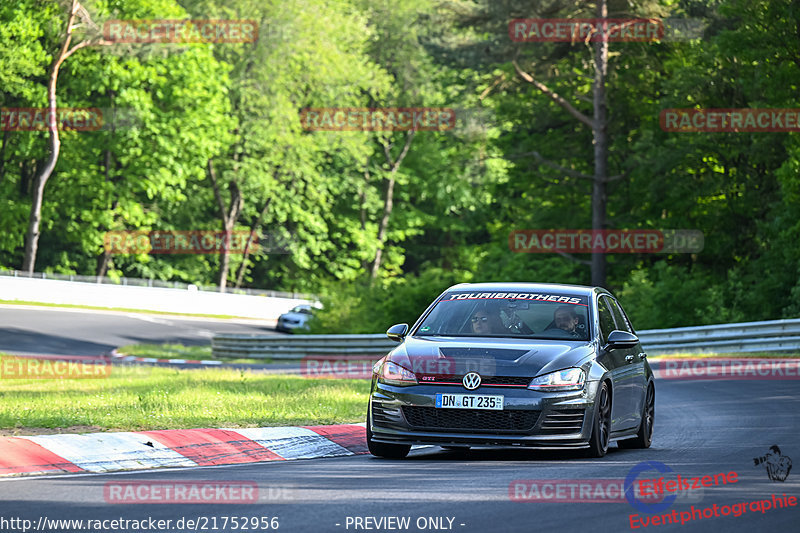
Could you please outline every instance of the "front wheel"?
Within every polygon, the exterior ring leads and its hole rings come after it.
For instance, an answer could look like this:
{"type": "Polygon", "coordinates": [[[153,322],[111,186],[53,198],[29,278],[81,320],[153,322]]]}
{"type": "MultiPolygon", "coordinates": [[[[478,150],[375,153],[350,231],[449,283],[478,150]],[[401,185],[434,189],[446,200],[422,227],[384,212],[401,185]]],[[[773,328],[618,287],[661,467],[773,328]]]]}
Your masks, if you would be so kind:
{"type": "Polygon", "coordinates": [[[597,394],[596,401],[597,405],[593,419],[592,430],[589,442],[590,445],[587,454],[590,457],[598,458],[606,455],[608,449],[611,421],[611,400],[607,383],[603,381],[597,394]]]}
{"type": "Polygon", "coordinates": [[[372,433],[370,427],[371,425],[368,414],[366,426],[366,437],[368,449],[373,456],[391,459],[401,459],[406,457],[410,451],[412,445],[406,445],[374,442],[372,442],[372,433]]]}
{"type": "Polygon", "coordinates": [[[628,449],[645,449],[650,447],[653,433],[654,415],[654,386],[651,384],[648,388],[646,396],[646,400],[643,406],[640,426],[635,438],[618,441],[618,447],[628,449]]]}

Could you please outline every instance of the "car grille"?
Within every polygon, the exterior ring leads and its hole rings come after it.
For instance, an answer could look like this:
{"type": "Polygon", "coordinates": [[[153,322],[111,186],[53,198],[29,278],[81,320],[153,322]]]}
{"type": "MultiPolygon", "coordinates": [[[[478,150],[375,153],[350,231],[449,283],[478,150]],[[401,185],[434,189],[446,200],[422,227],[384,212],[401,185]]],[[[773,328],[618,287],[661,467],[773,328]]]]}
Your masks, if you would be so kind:
{"type": "Polygon", "coordinates": [[[546,415],[541,425],[540,431],[544,434],[576,433],[581,431],[583,424],[585,410],[581,409],[564,409],[550,412],[546,415]]]}
{"type": "MultiPolygon", "coordinates": [[[[481,386],[504,386],[527,387],[533,378],[527,377],[503,376],[482,376],[481,386]]],[[[438,375],[420,375],[418,380],[422,383],[452,383],[461,385],[464,375],[440,374],[438,375]]]]}
{"type": "Polygon", "coordinates": [[[487,432],[503,431],[526,432],[532,430],[538,419],[540,411],[526,410],[499,411],[463,409],[438,409],[434,407],[410,406],[403,406],[403,413],[409,425],[419,428],[456,431],[487,432]]]}
{"type": "Polygon", "coordinates": [[[395,425],[402,422],[402,419],[399,407],[385,404],[376,400],[372,400],[372,422],[381,425],[391,424],[395,425]]]}

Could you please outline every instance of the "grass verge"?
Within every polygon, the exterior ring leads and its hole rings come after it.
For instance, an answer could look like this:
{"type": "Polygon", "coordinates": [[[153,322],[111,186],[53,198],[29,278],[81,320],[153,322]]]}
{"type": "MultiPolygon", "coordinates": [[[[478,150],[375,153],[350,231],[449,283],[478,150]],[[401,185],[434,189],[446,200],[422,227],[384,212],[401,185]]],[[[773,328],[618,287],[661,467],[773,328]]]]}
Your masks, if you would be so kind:
{"type": "Polygon", "coordinates": [[[215,427],[246,427],[354,423],[364,421],[370,384],[367,380],[315,379],[214,368],[191,370],[130,365],[114,366],[109,377],[92,379],[14,379],[0,378],[0,428],[67,428],[76,426],[118,431],[215,427]]]}

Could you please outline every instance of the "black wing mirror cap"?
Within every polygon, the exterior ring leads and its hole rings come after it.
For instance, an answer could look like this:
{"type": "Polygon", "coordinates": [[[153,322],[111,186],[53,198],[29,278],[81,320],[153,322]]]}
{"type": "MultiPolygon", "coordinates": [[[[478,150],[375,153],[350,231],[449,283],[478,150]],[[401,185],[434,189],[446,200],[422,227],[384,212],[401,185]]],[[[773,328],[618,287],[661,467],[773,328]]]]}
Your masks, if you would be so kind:
{"type": "Polygon", "coordinates": [[[400,324],[396,324],[390,327],[386,332],[387,337],[392,340],[396,342],[402,342],[408,331],[410,327],[405,322],[400,324]]]}
{"type": "Polygon", "coordinates": [[[614,330],[609,334],[606,346],[607,350],[626,348],[633,348],[640,342],[638,337],[632,333],[620,330],[614,330]]]}

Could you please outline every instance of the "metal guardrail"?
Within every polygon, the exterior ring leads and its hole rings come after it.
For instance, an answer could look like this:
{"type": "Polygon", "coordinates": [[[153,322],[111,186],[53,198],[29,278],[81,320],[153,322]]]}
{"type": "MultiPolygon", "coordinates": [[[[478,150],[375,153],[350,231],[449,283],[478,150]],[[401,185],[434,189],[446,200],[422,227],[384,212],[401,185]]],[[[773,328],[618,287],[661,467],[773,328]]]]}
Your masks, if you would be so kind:
{"type": "Polygon", "coordinates": [[[266,336],[262,335],[218,334],[212,338],[212,353],[214,358],[259,358],[282,359],[300,359],[308,356],[327,355],[362,356],[368,359],[379,358],[398,345],[383,334],[319,335],[266,336]]]}
{"type": "MultiPolygon", "coordinates": [[[[761,352],[800,351],[800,319],[780,320],[652,330],[644,330],[637,333],[646,351],[653,355],[685,352],[700,353],[736,353],[761,352]]],[[[309,356],[329,355],[350,356],[362,356],[366,358],[379,358],[398,345],[383,334],[349,335],[306,335],[278,336],[219,334],[212,339],[212,353],[215,358],[250,358],[299,359],[309,356]]]]}
{"type": "Polygon", "coordinates": [[[761,352],[800,351],[800,319],[784,319],[786,320],[765,321],[653,330],[637,332],[646,351],[656,354],[663,354],[685,352],[710,353],[736,353],[761,352]]]}

